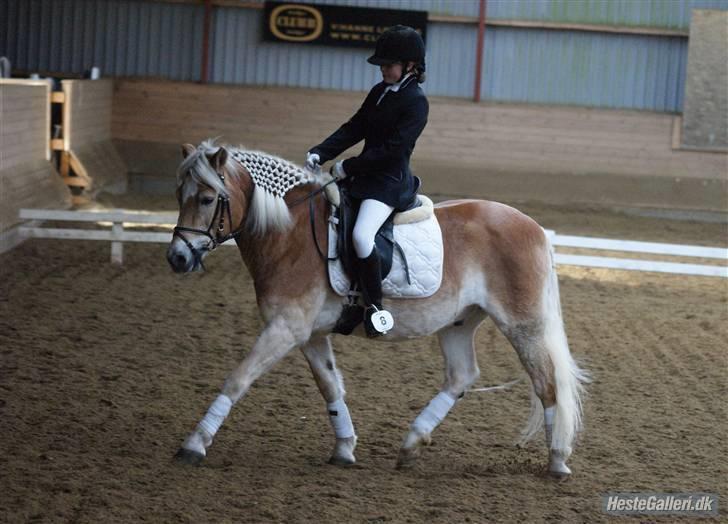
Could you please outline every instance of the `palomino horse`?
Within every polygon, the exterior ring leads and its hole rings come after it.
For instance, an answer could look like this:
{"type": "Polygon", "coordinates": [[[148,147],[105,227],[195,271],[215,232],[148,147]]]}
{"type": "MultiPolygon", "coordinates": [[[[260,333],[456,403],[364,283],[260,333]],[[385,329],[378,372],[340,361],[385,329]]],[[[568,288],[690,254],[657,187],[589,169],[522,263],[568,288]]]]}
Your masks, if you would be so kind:
{"type": "MultiPolygon", "coordinates": [[[[175,456],[183,462],[200,463],[233,404],[246,394],[253,382],[296,347],[302,349],[326,403],[336,439],[330,463],[353,464],[356,437],[344,396],[343,381],[335,363],[329,337],[344,304],[328,283],[326,264],[317,248],[320,241],[326,254],[327,204],[318,192],[326,175],[313,175],[279,158],[204,141],[200,146],[182,145],[184,159],[178,171],[179,220],[166,257],[176,273],[200,270],[204,256],[226,239],[234,238],[254,283],[257,301],[265,326],[249,353],[227,378],[218,397],[175,456]]],[[[531,415],[522,436],[529,441],[544,427],[549,455],[548,471],[555,476],[570,475],[566,462],[581,424],[581,391],[587,377],[571,357],[564,330],[551,245],[540,225],[507,205],[478,200],[458,200],[439,203],[434,209],[443,234],[444,256],[443,277],[440,289],[428,299],[385,299],[384,306],[396,318],[395,328],[379,340],[393,341],[433,334],[438,335],[446,366],[443,387],[411,425],[399,452],[398,467],[410,464],[419,456],[421,447],[430,443],[430,434],[479,376],[473,334],[486,317],[490,317],[514,347],[533,384],[531,415]]],[[[363,336],[361,325],[353,334],[363,336]]]]}

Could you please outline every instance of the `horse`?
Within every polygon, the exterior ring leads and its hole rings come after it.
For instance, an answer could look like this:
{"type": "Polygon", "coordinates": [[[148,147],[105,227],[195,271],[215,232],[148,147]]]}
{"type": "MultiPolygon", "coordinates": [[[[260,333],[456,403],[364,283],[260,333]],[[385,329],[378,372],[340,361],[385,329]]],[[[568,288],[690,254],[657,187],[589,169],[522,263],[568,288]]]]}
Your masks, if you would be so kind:
{"type": "MultiPolygon", "coordinates": [[[[328,204],[320,194],[331,178],[328,174],[312,173],[276,156],[206,141],[197,146],[182,144],[182,160],[177,173],[178,222],[166,254],[173,271],[183,273],[204,269],[203,259],[220,244],[233,238],[251,276],[264,326],[250,351],[226,379],[219,394],[174,457],[183,463],[199,465],[233,405],[245,395],[253,383],[292,350],[301,348],[327,406],[335,438],[330,464],[354,465],[357,438],[346,402],[342,376],[337,368],[330,337],[344,303],[329,285],[325,258],[328,204]]],[[[530,441],[544,428],[548,457],[547,473],[560,479],[572,474],[566,463],[582,423],[582,395],[589,376],[572,357],[565,334],[552,246],[543,229],[531,218],[509,206],[485,200],[463,199],[440,202],[434,210],[443,235],[443,274],[440,289],[427,299],[384,299],[384,306],[397,319],[393,330],[376,340],[394,341],[437,334],[445,365],[444,381],[440,390],[412,423],[399,449],[397,468],[411,466],[431,440],[431,434],[480,375],[474,344],[475,331],[489,316],[515,350],[531,382],[531,410],[521,441],[530,441]]],[[[361,325],[352,335],[365,336],[361,325]]]]}

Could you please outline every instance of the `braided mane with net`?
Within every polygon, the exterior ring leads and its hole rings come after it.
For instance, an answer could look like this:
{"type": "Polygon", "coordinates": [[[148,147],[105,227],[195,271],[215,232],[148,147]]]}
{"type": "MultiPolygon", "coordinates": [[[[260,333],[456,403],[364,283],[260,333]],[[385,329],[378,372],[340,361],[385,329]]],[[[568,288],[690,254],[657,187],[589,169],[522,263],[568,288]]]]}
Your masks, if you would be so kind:
{"type": "Polygon", "coordinates": [[[316,177],[298,166],[286,160],[262,152],[245,150],[237,148],[228,148],[233,159],[245,168],[252,178],[254,185],[253,195],[250,208],[248,212],[248,224],[252,232],[259,235],[271,229],[284,230],[290,226],[290,213],[284,197],[293,188],[302,185],[317,182],[316,177]]]}

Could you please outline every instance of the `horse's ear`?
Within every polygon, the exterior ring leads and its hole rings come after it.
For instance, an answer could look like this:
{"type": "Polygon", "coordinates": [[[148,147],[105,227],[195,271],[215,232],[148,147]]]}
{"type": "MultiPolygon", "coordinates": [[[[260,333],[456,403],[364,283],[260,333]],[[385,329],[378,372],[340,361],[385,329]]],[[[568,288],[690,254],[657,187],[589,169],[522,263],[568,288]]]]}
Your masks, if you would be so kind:
{"type": "Polygon", "coordinates": [[[181,151],[183,158],[184,159],[185,159],[191,154],[195,151],[196,148],[191,144],[187,143],[188,144],[183,144],[181,147],[181,151]]]}
{"type": "Polygon", "coordinates": [[[227,150],[221,146],[209,159],[210,165],[218,172],[225,164],[227,162],[228,154],[227,150]]]}

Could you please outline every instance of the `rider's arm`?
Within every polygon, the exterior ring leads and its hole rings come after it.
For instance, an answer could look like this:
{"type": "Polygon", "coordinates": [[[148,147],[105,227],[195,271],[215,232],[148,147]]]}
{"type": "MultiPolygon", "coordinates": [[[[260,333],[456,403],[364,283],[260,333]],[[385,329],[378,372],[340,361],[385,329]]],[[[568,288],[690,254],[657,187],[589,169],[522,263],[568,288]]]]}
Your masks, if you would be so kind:
{"type": "Polygon", "coordinates": [[[366,174],[385,170],[394,163],[406,161],[407,151],[412,148],[427,123],[429,107],[426,97],[422,96],[416,98],[404,108],[403,113],[399,119],[391,136],[380,146],[371,148],[365,151],[360,156],[350,158],[344,161],[343,166],[348,175],[366,174]]]}
{"type": "Polygon", "coordinates": [[[312,148],[309,153],[320,155],[320,163],[322,164],[334,158],[347,149],[364,139],[366,126],[366,113],[377,88],[376,85],[370,92],[357,112],[345,123],[324,141],[320,144],[312,148]]]}

